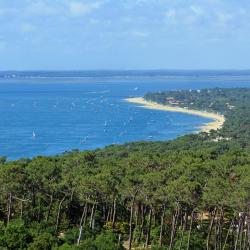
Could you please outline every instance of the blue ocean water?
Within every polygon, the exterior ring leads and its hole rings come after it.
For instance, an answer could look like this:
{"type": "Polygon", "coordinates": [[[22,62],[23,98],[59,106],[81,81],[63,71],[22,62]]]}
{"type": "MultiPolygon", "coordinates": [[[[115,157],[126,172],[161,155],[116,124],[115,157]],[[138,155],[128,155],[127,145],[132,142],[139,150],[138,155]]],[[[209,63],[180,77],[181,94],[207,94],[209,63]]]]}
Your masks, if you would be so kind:
{"type": "Polygon", "coordinates": [[[89,71],[79,72],[75,71],[67,72],[43,72],[0,72],[0,155],[13,159],[24,157],[31,157],[39,155],[53,155],[74,149],[82,150],[99,148],[112,144],[120,144],[133,141],[166,140],[197,131],[197,127],[211,120],[197,116],[179,113],[145,109],[124,101],[126,97],[142,96],[146,93],[165,90],[188,89],[196,89],[216,87],[250,87],[250,72],[246,71],[241,72],[233,71],[222,72],[218,71],[213,72],[201,71],[89,71]]]}

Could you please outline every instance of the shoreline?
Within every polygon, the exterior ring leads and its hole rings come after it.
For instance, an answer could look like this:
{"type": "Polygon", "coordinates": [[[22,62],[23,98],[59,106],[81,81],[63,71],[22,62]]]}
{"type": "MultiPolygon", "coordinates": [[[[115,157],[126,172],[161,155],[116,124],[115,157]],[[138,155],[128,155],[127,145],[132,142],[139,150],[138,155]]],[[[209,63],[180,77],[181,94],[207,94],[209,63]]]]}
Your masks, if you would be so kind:
{"type": "Polygon", "coordinates": [[[225,117],[222,115],[210,112],[195,110],[178,107],[171,106],[169,105],[165,105],[159,104],[155,102],[148,101],[141,97],[137,97],[133,98],[128,98],[124,100],[130,103],[139,104],[144,108],[173,112],[177,112],[184,113],[192,115],[195,115],[206,118],[213,119],[213,121],[207,123],[199,127],[198,126],[199,131],[204,132],[209,132],[212,130],[217,130],[223,127],[223,125],[225,121],[225,117]]]}

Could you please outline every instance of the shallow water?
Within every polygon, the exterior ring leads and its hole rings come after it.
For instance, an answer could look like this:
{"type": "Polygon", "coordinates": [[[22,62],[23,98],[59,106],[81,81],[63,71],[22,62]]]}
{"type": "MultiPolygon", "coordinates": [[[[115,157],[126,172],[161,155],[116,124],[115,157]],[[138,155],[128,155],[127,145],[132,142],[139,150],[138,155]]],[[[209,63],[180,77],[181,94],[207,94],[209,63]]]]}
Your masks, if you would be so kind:
{"type": "Polygon", "coordinates": [[[92,71],[90,72],[64,72],[60,73],[56,72],[25,72],[21,74],[17,72],[6,72],[0,73],[0,155],[6,156],[10,159],[16,159],[22,157],[31,157],[39,155],[53,155],[74,149],[94,149],[114,143],[119,144],[132,141],[151,140],[166,140],[197,131],[197,127],[211,120],[192,115],[145,109],[124,101],[125,97],[142,96],[148,92],[178,89],[198,89],[210,87],[250,87],[250,77],[247,73],[242,74],[231,72],[224,73],[190,72],[152,72],[148,71],[140,72],[108,72],[92,71]]]}

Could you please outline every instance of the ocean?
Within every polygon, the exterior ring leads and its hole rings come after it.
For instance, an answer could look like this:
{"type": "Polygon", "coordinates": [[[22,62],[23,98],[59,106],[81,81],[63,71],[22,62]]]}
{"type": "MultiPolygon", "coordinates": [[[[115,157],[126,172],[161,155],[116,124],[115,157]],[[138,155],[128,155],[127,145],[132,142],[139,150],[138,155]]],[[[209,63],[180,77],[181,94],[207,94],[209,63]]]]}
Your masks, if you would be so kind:
{"type": "Polygon", "coordinates": [[[186,134],[197,132],[198,128],[211,120],[193,115],[155,110],[144,109],[135,104],[124,102],[125,98],[142,96],[148,92],[183,89],[197,89],[217,87],[250,87],[250,71],[166,71],[160,70],[157,71],[32,71],[19,72],[13,71],[0,72],[0,156],[6,156],[9,160],[41,155],[45,156],[58,154],[75,149],[83,150],[101,148],[111,144],[120,144],[137,141],[153,141],[170,140],[186,134]]]}

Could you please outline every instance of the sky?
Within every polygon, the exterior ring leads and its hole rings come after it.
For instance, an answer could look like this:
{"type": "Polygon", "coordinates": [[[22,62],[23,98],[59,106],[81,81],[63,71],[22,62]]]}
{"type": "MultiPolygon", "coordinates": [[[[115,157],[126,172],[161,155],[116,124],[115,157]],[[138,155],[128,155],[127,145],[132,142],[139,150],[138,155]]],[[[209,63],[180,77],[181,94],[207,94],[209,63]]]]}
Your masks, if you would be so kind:
{"type": "Polygon", "coordinates": [[[0,70],[78,70],[101,69],[250,69],[250,0],[245,0],[0,0],[0,70]]]}

